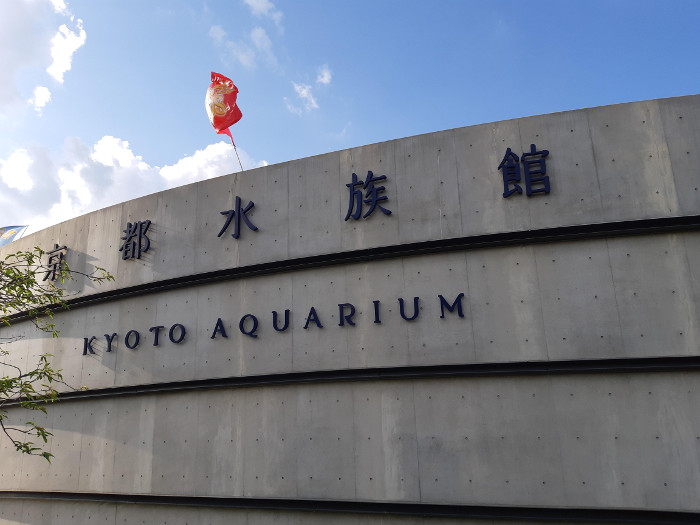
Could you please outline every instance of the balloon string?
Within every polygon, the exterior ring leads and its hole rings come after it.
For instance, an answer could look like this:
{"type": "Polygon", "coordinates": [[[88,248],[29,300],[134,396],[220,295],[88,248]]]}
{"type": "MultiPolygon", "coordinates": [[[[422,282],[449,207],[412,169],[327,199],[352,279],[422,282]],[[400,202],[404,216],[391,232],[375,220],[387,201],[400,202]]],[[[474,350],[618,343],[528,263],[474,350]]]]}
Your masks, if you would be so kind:
{"type": "MultiPolygon", "coordinates": [[[[241,173],[243,170],[240,158],[237,152],[237,148],[236,148],[235,144],[232,145],[234,146],[234,150],[238,159],[241,170],[241,173]]],[[[231,142],[233,143],[233,141],[231,142]]]]}
{"type": "Polygon", "coordinates": [[[230,130],[228,128],[219,131],[216,133],[221,134],[226,134],[230,139],[234,148],[241,170],[242,171],[243,171],[242,164],[239,155],[238,155],[236,146],[231,134],[230,130]]]}

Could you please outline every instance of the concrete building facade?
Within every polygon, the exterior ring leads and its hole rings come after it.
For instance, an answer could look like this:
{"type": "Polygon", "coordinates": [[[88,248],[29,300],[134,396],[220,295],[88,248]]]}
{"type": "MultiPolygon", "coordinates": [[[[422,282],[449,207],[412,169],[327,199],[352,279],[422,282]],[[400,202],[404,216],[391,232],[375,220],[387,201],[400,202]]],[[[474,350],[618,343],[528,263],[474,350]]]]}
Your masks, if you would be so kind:
{"type": "Polygon", "coordinates": [[[71,310],[55,315],[60,335],[52,340],[19,316],[0,336],[22,338],[8,346],[11,363],[26,368],[47,352],[69,385],[88,389],[67,392],[42,421],[51,432],[52,463],[15,453],[8,440],[0,441],[0,523],[205,523],[467,523],[576,522],[621,523],[700,523],[700,321],[700,95],[573,111],[456,129],[340,151],[216,178],[122,203],[48,228],[2,248],[0,256],[22,249],[63,247],[70,268],[86,273],[101,265],[116,279],[99,287],[79,278],[69,284],[71,310]]]}

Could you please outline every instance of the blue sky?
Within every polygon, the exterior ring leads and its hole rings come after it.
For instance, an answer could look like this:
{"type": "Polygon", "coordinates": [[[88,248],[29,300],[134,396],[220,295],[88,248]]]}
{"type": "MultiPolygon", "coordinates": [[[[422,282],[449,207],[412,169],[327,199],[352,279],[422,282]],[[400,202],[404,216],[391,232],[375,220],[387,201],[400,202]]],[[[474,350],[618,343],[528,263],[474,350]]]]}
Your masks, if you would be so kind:
{"type": "Polygon", "coordinates": [[[700,1],[609,0],[520,2],[503,0],[418,2],[414,1],[198,0],[0,0],[0,225],[29,224],[31,232],[81,214],[142,195],[240,170],[227,137],[214,134],[203,105],[212,70],[228,76],[237,84],[243,119],[231,128],[245,169],[401,137],[525,116],[618,103],[699,93],[700,1]]]}

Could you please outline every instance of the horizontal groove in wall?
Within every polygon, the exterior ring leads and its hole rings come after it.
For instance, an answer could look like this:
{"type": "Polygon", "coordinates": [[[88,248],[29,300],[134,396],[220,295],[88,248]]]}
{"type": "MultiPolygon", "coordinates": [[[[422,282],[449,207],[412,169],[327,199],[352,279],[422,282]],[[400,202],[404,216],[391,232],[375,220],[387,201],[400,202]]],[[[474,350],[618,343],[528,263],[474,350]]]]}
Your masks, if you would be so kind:
{"type": "MultiPolygon", "coordinates": [[[[508,246],[559,242],[600,238],[682,232],[700,230],[700,215],[684,216],[567,226],[521,231],[480,235],[420,242],[283,260],[172,278],[66,300],[68,307],[73,309],[141,295],[222,281],[336,265],[453,251],[492,248],[508,246]]],[[[30,318],[24,313],[18,313],[7,317],[12,323],[30,318]]],[[[56,313],[63,311],[57,308],[56,313]]]]}
{"type": "MultiPolygon", "coordinates": [[[[350,369],[284,373],[249,376],[240,376],[126,386],[121,386],[61,393],[61,401],[170,393],[183,391],[225,389],[319,383],[362,381],[374,381],[474,377],[523,376],[614,373],[649,373],[695,371],[700,370],[700,356],[633,358],[521,362],[489,363],[350,369]]],[[[16,405],[15,401],[3,403],[5,407],[16,405]]]]}
{"type": "Polygon", "coordinates": [[[397,515],[419,517],[537,521],[566,521],[584,523],[604,523],[657,524],[675,525],[700,523],[700,513],[692,512],[628,509],[498,506],[352,501],[270,498],[237,498],[194,496],[173,496],[105,493],[10,491],[0,491],[0,499],[14,499],[62,501],[179,506],[257,510],[325,512],[397,515]]]}

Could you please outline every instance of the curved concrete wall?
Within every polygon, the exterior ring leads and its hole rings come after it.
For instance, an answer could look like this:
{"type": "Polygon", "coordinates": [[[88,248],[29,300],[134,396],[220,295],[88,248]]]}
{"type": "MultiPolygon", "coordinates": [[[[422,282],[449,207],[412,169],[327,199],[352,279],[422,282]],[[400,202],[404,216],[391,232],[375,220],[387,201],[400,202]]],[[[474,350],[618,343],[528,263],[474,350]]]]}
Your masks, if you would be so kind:
{"type": "Polygon", "coordinates": [[[260,522],[321,520],[332,510],[332,520],[374,520],[378,514],[393,515],[391,523],[431,516],[477,522],[479,517],[521,520],[623,519],[700,520],[698,377],[700,225],[700,96],[695,96],[568,112],[464,128],[366,146],[213,179],[138,199],[71,220],[12,243],[1,252],[65,244],[70,267],[84,272],[101,265],[116,276],[115,282],[96,288],[80,280],[69,284],[75,306],[56,317],[61,336],[52,340],[20,319],[0,335],[24,337],[10,346],[12,363],[25,367],[47,351],[70,385],[90,388],[49,409],[53,464],[15,454],[6,441],[0,443],[0,519],[8,523],[68,523],[67,508],[96,519],[148,515],[157,502],[164,520],[260,522]],[[533,144],[550,152],[545,162],[551,193],[505,197],[500,164],[508,147],[520,157],[533,144]],[[352,172],[364,179],[368,171],[385,176],[382,205],[393,213],[346,220],[352,172]],[[150,249],[139,259],[123,259],[119,247],[127,222],[150,220],[150,249]],[[238,196],[257,232],[242,224],[239,239],[219,233],[238,196]]]}

